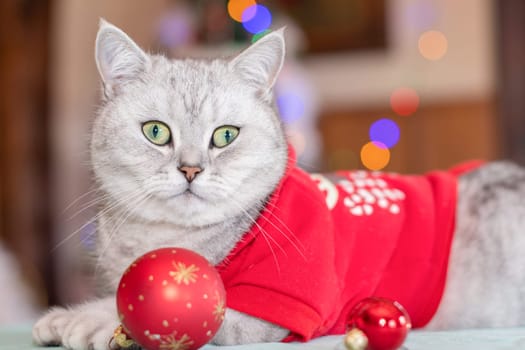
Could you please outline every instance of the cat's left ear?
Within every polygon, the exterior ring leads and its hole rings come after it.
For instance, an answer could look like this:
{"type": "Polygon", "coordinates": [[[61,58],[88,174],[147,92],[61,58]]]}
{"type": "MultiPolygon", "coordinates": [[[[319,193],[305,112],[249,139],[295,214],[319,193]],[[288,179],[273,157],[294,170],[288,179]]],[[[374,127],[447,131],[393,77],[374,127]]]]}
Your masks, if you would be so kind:
{"type": "Polygon", "coordinates": [[[231,61],[230,65],[234,71],[238,72],[242,77],[245,80],[261,91],[265,96],[270,92],[276,80],[284,62],[285,52],[284,27],[264,36],[242,52],[231,61]]]}

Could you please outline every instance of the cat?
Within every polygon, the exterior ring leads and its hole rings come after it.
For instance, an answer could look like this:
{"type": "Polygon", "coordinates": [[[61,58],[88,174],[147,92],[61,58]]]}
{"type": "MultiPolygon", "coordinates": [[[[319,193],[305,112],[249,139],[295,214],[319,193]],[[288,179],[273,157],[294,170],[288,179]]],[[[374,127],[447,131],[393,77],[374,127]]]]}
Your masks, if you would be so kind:
{"type": "MultiPolygon", "coordinates": [[[[165,246],[185,247],[200,253],[216,266],[224,278],[266,279],[278,288],[278,283],[291,284],[278,278],[292,270],[308,279],[299,282],[297,293],[329,292],[336,287],[366,290],[367,271],[360,271],[358,259],[352,276],[355,284],[346,287],[332,277],[310,271],[314,263],[329,266],[334,254],[322,248],[335,248],[327,233],[313,232],[312,227],[322,229],[332,224],[326,217],[339,205],[356,220],[376,215],[407,219],[419,214],[403,212],[414,181],[435,196],[442,177],[453,189],[436,201],[438,209],[447,210],[451,217],[442,221],[433,216],[421,218],[444,230],[453,243],[442,246],[444,267],[431,261],[421,265],[436,270],[443,280],[449,250],[450,260],[446,281],[425,292],[437,296],[432,302],[439,301],[425,317],[433,316],[426,327],[433,329],[518,326],[525,324],[525,169],[506,161],[474,165],[466,171],[437,173],[433,175],[405,177],[395,174],[348,172],[334,177],[305,174],[294,165],[293,149],[288,145],[273,99],[272,89],[283,63],[285,52],[283,29],[271,32],[233,58],[173,60],[144,52],[119,28],[101,19],[95,47],[95,56],[103,87],[103,102],[94,121],[91,142],[92,165],[103,203],[97,221],[97,262],[101,292],[98,299],[67,308],[54,307],[33,326],[33,341],[39,345],[59,344],[72,349],[105,349],[119,323],[114,295],[121,274],[135,258],[148,251],[165,246]],[[270,272],[257,275],[257,264],[251,264],[238,274],[227,270],[242,265],[231,250],[241,255],[254,246],[266,250],[265,267],[270,272]],[[295,193],[282,181],[294,176],[295,193]],[[316,236],[318,246],[309,242],[302,231],[316,236]],[[291,201],[290,208],[281,205],[283,198],[291,201]]],[[[228,302],[224,322],[212,342],[221,345],[308,339],[332,332],[319,315],[332,319],[324,305],[341,301],[326,299],[310,308],[300,304],[305,316],[278,321],[297,312],[298,298],[276,295],[278,306],[272,305],[272,291],[258,296],[258,289],[242,284],[227,290],[228,302]],[[238,303],[235,296],[242,293],[253,302],[238,303]],[[257,316],[262,312],[266,317],[251,316],[251,303],[257,316]]],[[[374,252],[358,251],[357,255],[371,264],[384,260],[378,254],[388,246],[377,240],[374,252]]],[[[393,271],[397,287],[410,284],[409,270],[393,271]]],[[[371,236],[381,234],[366,226],[364,231],[371,236]]],[[[426,252],[407,252],[424,260],[426,252]]],[[[357,232],[352,232],[347,241],[359,240],[357,232]]],[[[337,259],[350,260],[355,257],[349,255],[337,259]]],[[[423,274],[418,281],[426,282],[423,274]]]]}

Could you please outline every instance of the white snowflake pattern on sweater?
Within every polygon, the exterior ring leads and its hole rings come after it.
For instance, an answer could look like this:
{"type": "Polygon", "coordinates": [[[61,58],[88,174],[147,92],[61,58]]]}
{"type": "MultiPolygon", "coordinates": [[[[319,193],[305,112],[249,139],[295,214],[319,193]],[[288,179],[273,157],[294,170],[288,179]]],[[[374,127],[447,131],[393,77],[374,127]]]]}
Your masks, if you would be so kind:
{"type": "Polygon", "coordinates": [[[405,193],[399,189],[391,187],[382,177],[382,172],[377,172],[356,171],[346,173],[345,177],[338,176],[336,181],[332,182],[327,176],[319,174],[311,174],[311,178],[316,182],[319,189],[324,193],[327,206],[331,211],[336,205],[342,195],[343,205],[348,208],[350,214],[357,216],[368,216],[373,214],[375,210],[388,210],[391,214],[396,215],[400,213],[401,207],[398,203],[406,199],[405,193]]]}

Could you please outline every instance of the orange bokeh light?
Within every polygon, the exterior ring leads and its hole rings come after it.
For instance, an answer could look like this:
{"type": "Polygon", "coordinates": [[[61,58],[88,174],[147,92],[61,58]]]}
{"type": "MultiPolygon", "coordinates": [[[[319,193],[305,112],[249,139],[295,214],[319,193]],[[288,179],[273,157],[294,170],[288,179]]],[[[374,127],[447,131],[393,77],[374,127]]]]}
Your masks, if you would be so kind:
{"type": "Polygon", "coordinates": [[[443,33],[439,31],[431,30],[432,31],[427,31],[422,34],[419,39],[418,44],[420,54],[425,58],[433,61],[441,59],[446,53],[448,49],[448,41],[446,37],[443,33]]]}
{"type": "Polygon", "coordinates": [[[415,90],[411,88],[398,88],[391,93],[390,100],[390,104],[392,109],[397,115],[404,116],[408,116],[416,112],[419,106],[420,99],[419,96],[415,90]]]}
{"type": "Polygon", "coordinates": [[[227,5],[227,9],[229,14],[234,20],[238,22],[242,22],[243,21],[242,16],[243,13],[248,7],[256,5],[256,1],[254,0],[229,0],[229,1],[227,5]]]}
{"type": "Polygon", "coordinates": [[[360,153],[362,163],[367,169],[375,171],[376,170],[380,170],[387,166],[390,160],[390,152],[388,148],[384,145],[378,142],[369,142],[363,146],[360,153]]]}

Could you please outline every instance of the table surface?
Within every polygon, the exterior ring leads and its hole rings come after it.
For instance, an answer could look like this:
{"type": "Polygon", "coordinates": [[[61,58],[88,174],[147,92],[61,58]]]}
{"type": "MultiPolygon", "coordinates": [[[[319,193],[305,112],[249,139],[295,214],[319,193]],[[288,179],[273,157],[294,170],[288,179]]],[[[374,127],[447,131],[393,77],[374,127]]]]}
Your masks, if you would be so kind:
{"type": "MultiPolygon", "coordinates": [[[[502,329],[486,329],[433,332],[417,330],[410,333],[404,345],[402,350],[520,350],[525,350],[525,328],[506,328],[502,329]]],[[[276,350],[344,350],[342,343],[342,336],[328,336],[312,340],[307,343],[291,343],[287,344],[279,343],[257,344],[238,346],[220,347],[220,349],[243,350],[263,350],[267,349],[276,350]]],[[[64,348],[59,347],[45,348],[40,348],[33,345],[31,339],[31,326],[27,325],[0,327],[0,350],[31,350],[40,349],[59,350],[64,348]]],[[[201,350],[217,350],[218,346],[207,345],[201,350]]]]}

